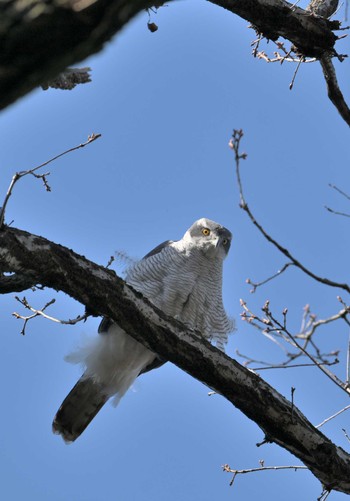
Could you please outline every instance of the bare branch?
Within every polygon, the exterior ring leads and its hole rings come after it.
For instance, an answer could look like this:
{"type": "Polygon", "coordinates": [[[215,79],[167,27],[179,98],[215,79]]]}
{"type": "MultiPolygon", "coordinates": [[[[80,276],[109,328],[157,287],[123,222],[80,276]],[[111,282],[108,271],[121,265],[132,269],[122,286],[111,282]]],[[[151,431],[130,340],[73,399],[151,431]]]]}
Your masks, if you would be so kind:
{"type": "Polygon", "coordinates": [[[41,237],[13,228],[5,227],[0,233],[0,262],[5,271],[17,273],[25,269],[36,277],[36,282],[56,290],[61,290],[83,304],[94,314],[105,316],[116,322],[133,337],[165,360],[169,360],[226,398],[260,426],[266,436],[272,441],[288,450],[302,461],[326,487],[331,485],[334,490],[350,493],[350,456],[340,448],[336,446],[311,424],[294,405],[293,416],[294,425],[291,421],[291,404],[260,377],[242,366],[214,347],[203,338],[175,320],[167,317],[129,287],[109,269],[95,264],[61,245],[55,244],[41,237]]]}
{"type": "Polygon", "coordinates": [[[263,367],[253,367],[252,370],[257,371],[273,369],[288,369],[292,368],[309,367],[314,367],[317,365],[323,365],[330,366],[339,364],[339,360],[335,359],[334,361],[330,362],[324,361],[326,362],[321,362],[317,364],[311,363],[298,364],[288,365],[278,364],[280,365],[274,365],[263,367]]]}
{"type": "Polygon", "coordinates": [[[4,224],[5,213],[8,202],[12,194],[13,189],[18,180],[27,175],[32,175],[43,180],[44,185],[48,192],[51,190],[47,183],[46,176],[50,174],[48,173],[40,175],[36,174],[36,171],[63,156],[74,151],[84,147],[99,138],[102,134],[92,134],[88,137],[87,141],[69,149],[61,153],[39,165],[31,169],[23,171],[17,172],[13,177],[10,184],[8,189],[2,206],[0,209],[0,231],[4,224]]]}
{"type": "Polygon", "coordinates": [[[347,357],[346,374],[346,384],[350,386],[350,334],[349,334],[347,352],[347,357]]]}
{"type": "Polygon", "coordinates": [[[336,314],[325,319],[315,320],[314,319],[311,323],[311,328],[296,335],[295,337],[301,339],[307,339],[311,337],[314,333],[316,329],[322,325],[325,325],[340,319],[346,319],[346,317],[350,312],[350,306],[346,306],[336,314]]]}
{"type": "MultiPolygon", "coordinates": [[[[350,200],[350,196],[345,192],[337,187],[337,186],[330,184],[329,183],[329,187],[330,187],[336,191],[348,200],[350,200]]],[[[330,212],[334,214],[346,217],[350,217],[350,214],[342,212],[336,211],[335,210],[330,208],[327,206],[325,206],[325,209],[330,212]]]]}
{"type": "MultiPolygon", "coordinates": [[[[301,356],[306,356],[312,360],[313,364],[319,368],[339,386],[349,394],[349,385],[343,382],[334,374],[325,367],[339,363],[337,351],[323,355],[311,337],[319,326],[340,319],[349,312],[343,310],[329,319],[317,321],[315,316],[311,314],[308,305],[304,310],[301,333],[294,335],[288,331],[286,319],[287,309],[283,310],[283,324],[275,319],[269,309],[269,301],[266,302],[263,308],[266,317],[261,318],[250,311],[245,302],[241,300],[241,304],[245,311],[241,315],[242,319],[257,327],[263,334],[285,351],[287,359],[281,364],[271,364],[271,368],[277,368],[280,366],[289,367],[290,363],[301,356]],[[298,351],[295,353],[291,353],[287,351],[281,342],[277,341],[276,337],[280,337],[284,341],[291,344],[298,351]],[[313,355],[307,350],[309,343],[315,351],[316,355],[313,355]],[[297,338],[303,339],[303,346],[298,343],[297,338]],[[328,360],[331,357],[335,357],[333,361],[328,360]],[[315,329],[312,327],[316,323],[315,329]]],[[[259,362],[245,356],[247,361],[245,365],[259,362]]],[[[262,363],[266,366],[258,369],[262,370],[270,368],[266,363],[262,363]]],[[[255,368],[251,370],[259,370],[255,368]]]]}
{"type": "Polygon", "coordinates": [[[328,422],[341,414],[347,410],[350,409],[350,405],[348,405],[342,409],[331,416],[327,418],[318,425],[314,427],[319,428],[321,427],[328,422]]]}
{"type": "MultiPolygon", "coordinates": [[[[348,55],[338,55],[334,49],[330,51],[326,51],[318,57],[306,58],[305,55],[298,45],[292,45],[288,51],[284,48],[284,43],[279,41],[274,41],[278,47],[285,54],[281,55],[278,51],[274,52],[274,57],[269,57],[265,51],[257,51],[261,41],[264,37],[260,34],[260,37],[251,44],[254,46],[253,52],[253,56],[264,60],[269,63],[279,62],[282,65],[285,61],[298,64],[289,86],[290,90],[293,88],[296,76],[302,63],[311,63],[319,60],[327,86],[328,92],[328,96],[346,123],[350,126],[350,110],[344,98],[337,81],[335,69],[331,58],[335,56],[342,62],[348,55]]],[[[335,2],[325,2],[315,1],[310,3],[306,10],[309,10],[316,17],[330,17],[325,15],[325,9],[334,8],[335,2]],[[322,14],[316,14],[316,10],[322,11],[322,14]]]]}
{"type": "Polygon", "coordinates": [[[279,50],[283,52],[283,55],[276,51],[273,53],[275,57],[271,58],[263,51],[257,51],[258,46],[263,38],[261,35],[257,40],[252,43],[253,46],[256,45],[255,49],[253,51],[253,56],[264,60],[269,63],[273,63],[278,62],[282,65],[285,61],[288,62],[295,63],[299,65],[302,63],[313,63],[317,61],[317,58],[307,58],[296,53],[296,49],[293,45],[288,51],[285,47],[283,42],[277,41],[273,41],[277,46],[279,50]]]}
{"type": "Polygon", "coordinates": [[[34,308],[30,305],[25,297],[21,299],[15,295],[15,299],[27,309],[28,309],[34,313],[32,315],[26,316],[20,314],[16,312],[11,313],[16,319],[20,319],[24,320],[24,324],[21,331],[21,335],[25,335],[25,330],[27,325],[29,321],[39,316],[43,317],[51,321],[65,325],[74,325],[79,322],[84,321],[91,315],[87,313],[80,315],[74,319],[65,320],[61,320],[51,316],[47,315],[44,311],[50,306],[55,303],[55,299],[50,300],[49,302],[44,305],[44,307],[39,310],[34,308]]]}
{"type": "Polygon", "coordinates": [[[109,268],[111,266],[115,259],[116,258],[112,255],[113,256],[110,256],[109,260],[106,266],[106,268],[109,268]]]}
{"type": "Polygon", "coordinates": [[[317,499],[317,501],[326,501],[326,500],[331,492],[332,489],[323,489],[323,490],[321,494],[317,499]]]}
{"type": "Polygon", "coordinates": [[[283,254],[292,261],[294,265],[300,269],[306,274],[315,280],[329,286],[343,289],[350,293],[350,286],[345,283],[341,283],[325,278],[320,277],[307,268],[290,253],[288,249],[285,248],[271,236],[267,232],[257,220],[249,208],[243,193],[243,188],[240,171],[240,160],[248,158],[246,153],[240,153],[239,149],[241,140],[243,136],[243,130],[234,130],[232,137],[229,143],[229,147],[235,152],[236,174],[239,190],[240,202],[240,206],[247,214],[251,221],[265,238],[268,241],[272,244],[283,254]]]}
{"type": "Polygon", "coordinates": [[[291,266],[295,266],[293,262],[289,262],[285,264],[284,264],[282,268],[275,273],[275,274],[260,282],[255,283],[250,280],[252,279],[246,279],[246,283],[253,286],[253,289],[250,290],[250,293],[254,293],[258,287],[264,285],[270,281],[281,275],[284,271],[291,266]]]}
{"type": "Polygon", "coordinates": [[[320,364],[316,358],[312,355],[297,341],[296,337],[291,334],[287,328],[285,319],[286,315],[284,312],[284,320],[283,324],[276,319],[271,312],[269,308],[269,302],[267,301],[262,309],[265,314],[267,318],[271,323],[272,327],[267,327],[267,329],[278,329],[280,332],[284,332],[288,336],[298,349],[306,355],[320,370],[340,388],[344,391],[349,395],[350,393],[350,389],[348,385],[340,380],[336,375],[329,370],[325,366],[320,364]]]}
{"type": "MultiPolygon", "coordinates": [[[[236,355],[244,359],[245,361],[243,365],[246,367],[250,366],[250,364],[262,364],[262,367],[250,367],[250,369],[257,372],[258,371],[274,369],[285,369],[305,367],[315,367],[315,363],[310,363],[290,364],[291,360],[288,360],[282,364],[278,364],[270,363],[265,361],[257,360],[248,356],[243,354],[236,349],[235,351],[236,355]]],[[[321,365],[325,365],[329,366],[336,365],[340,362],[336,359],[330,362],[326,361],[319,364],[321,365]]],[[[294,357],[294,359],[298,357],[294,357]]]]}
{"type": "Polygon", "coordinates": [[[350,438],[345,429],[342,429],[343,433],[344,431],[345,436],[350,443],[350,438]]]}
{"type": "Polygon", "coordinates": [[[330,212],[336,215],[339,215],[345,217],[350,217],[350,214],[342,212],[336,211],[332,209],[327,206],[325,206],[325,209],[330,212]]]}
{"type": "Polygon", "coordinates": [[[343,196],[350,201],[350,197],[347,193],[343,191],[335,185],[331,184],[329,184],[329,188],[330,187],[339,193],[343,196]]]}
{"type": "Polygon", "coordinates": [[[346,123],[350,126],[350,110],[339,87],[334,66],[330,55],[325,55],[320,58],[320,62],[325,80],[327,85],[328,96],[331,101],[337,109],[339,113],[346,123]]]}
{"type": "Polygon", "coordinates": [[[234,482],[237,475],[241,474],[261,472],[261,471],[276,470],[274,471],[281,470],[292,469],[296,471],[300,469],[304,469],[302,470],[308,469],[304,466],[300,465],[291,466],[293,465],[287,466],[262,466],[257,468],[243,469],[239,470],[233,469],[227,464],[226,464],[222,466],[224,472],[234,473],[233,474],[233,476],[230,482],[230,486],[232,486],[234,482]]]}

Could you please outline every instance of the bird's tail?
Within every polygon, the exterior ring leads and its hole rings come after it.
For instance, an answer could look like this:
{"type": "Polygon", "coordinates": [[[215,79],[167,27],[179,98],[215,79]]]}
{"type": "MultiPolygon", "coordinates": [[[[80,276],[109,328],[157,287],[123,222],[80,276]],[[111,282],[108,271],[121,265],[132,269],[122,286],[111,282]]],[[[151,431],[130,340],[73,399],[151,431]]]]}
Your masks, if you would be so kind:
{"type": "Polygon", "coordinates": [[[96,382],[93,378],[83,375],[76,384],[64,400],[56,414],[53,423],[53,432],[57,434],[61,434],[65,442],[68,443],[75,441],[85,429],[107,401],[110,395],[104,392],[104,386],[100,383],[96,382]]]}
{"type": "Polygon", "coordinates": [[[61,435],[66,442],[72,442],[81,434],[110,397],[114,397],[112,402],[116,405],[132,385],[139,374],[159,365],[163,362],[154,363],[156,355],[128,335],[119,327],[115,324],[111,324],[106,332],[92,340],[88,341],[75,352],[65,358],[70,362],[82,364],[85,368],[85,372],[63,402],[56,415],[53,422],[53,431],[61,435]]]}

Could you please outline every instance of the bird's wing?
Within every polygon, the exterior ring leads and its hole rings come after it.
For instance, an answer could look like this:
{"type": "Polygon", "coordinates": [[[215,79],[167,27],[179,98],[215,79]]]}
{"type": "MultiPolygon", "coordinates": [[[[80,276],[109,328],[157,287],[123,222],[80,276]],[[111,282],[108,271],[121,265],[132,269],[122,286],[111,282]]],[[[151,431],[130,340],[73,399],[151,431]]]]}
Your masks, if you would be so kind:
{"type": "MultiPolygon", "coordinates": [[[[171,240],[166,240],[157,246],[143,257],[142,260],[145,260],[152,256],[153,256],[159,253],[165,248],[167,247],[175,241],[171,240]]],[[[103,334],[107,333],[109,329],[113,322],[108,318],[104,317],[99,325],[98,332],[99,334],[103,334]]]]}
{"type": "MultiPolygon", "coordinates": [[[[166,240],[157,246],[143,257],[142,260],[145,260],[161,252],[165,248],[174,242],[173,240],[166,240]]],[[[98,334],[107,334],[110,328],[113,324],[112,320],[106,317],[104,317],[100,323],[98,330],[98,334]]],[[[161,359],[157,357],[154,361],[144,368],[140,373],[140,375],[163,365],[163,364],[167,362],[161,359]]]]}
{"type": "Polygon", "coordinates": [[[163,249],[167,247],[175,241],[171,240],[166,240],[157,246],[147,254],[143,257],[143,261],[144,260],[156,254],[160,253],[163,249]]]}

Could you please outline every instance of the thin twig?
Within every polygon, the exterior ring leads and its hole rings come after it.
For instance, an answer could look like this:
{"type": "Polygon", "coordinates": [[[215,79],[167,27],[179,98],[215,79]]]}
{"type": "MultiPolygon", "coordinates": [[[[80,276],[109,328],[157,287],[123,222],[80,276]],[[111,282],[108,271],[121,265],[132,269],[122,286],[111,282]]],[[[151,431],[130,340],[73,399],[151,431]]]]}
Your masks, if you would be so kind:
{"type": "MultiPolygon", "coordinates": [[[[316,322],[316,316],[310,312],[310,308],[307,304],[304,310],[300,332],[289,338],[279,326],[275,326],[270,319],[266,317],[262,318],[252,312],[248,307],[246,302],[241,299],[240,303],[244,310],[241,314],[242,320],[246,321],[257,329],[270,340],[274,342],[277,346],[285,352],[287,358],[282,364],[274,364],[248,357],[237,352],[238,355],[246,359],[245,365],[247,366],[252,363],[259,363],[273,368],[285,367],[289,367],[292,362],[299,357],[304,356],[309,344],[313,347],[316,353],[315,358],[318,364],[329,366],[339,363],[338,357],[339,351],[334,351],[323,355],[319,349],[313,341],[312,338],[317,328],[324,324],[341,319],[347,313],[348,308],[338,295],[337,299],[341,301],[345,309],[328,319],[322,320],[316,322]],[[276,337],[280,338],[294,348],[297,348],[295,338],[299,338],[303,340],[303,347],[304,352],[299,350],[297,353],[290,353],[281,342],[277,341],[276,337]],[[312,327],[315,322],[317,324],[313,330],[312,327]],[[330,357],[336,357],[331,362],[330,357]]],[[[284,317],[283,327],[286,329],[286,309],[283,313],[284,317]]],[[[257,368],[253,367],[252,370],[262,370],[270,368],[269,367],[257,368]]]]}
{"type": "MultiPolygon", "coordinates": [[[[328,186],[336,191],[348,200],[350,201],[350,196],[345,192],[339,188],[335,185],[329,183],[329,185],[328,186]]],[[[325,209],[330,212],[336,215],[339,215],[345,217],[350,217],[350,214],[338,211],[336,211],[333,209],[327,206],[325,206],[325,209]]]]}
{"type": "Polygon", "coordinates": [[[112,255],[113,256],[110,256],[109,260],[106,266],[106,268],[109,268],[114,261],[115,259],[116,258],[112,255]]]}
{"type": "Polygon", "coordinates": [[[345,122],[350,126],[350,110],[341,91],[337,81],[335,69],[330,55],[326,54],[320,58],[320,62],[327,87],[328,95],[329,98],[334,105],[345,122]]]}
{"type": "Polygon", "coordinates": [[[91,315],[88,314],[80,315],[74,319],[65,320],[61,320],[51,316],[47,315],[44,311],[50,306],[55,303],[55,299],[50,300],[44,307],[39,310],[34,308],[30,305],[25,297],[21,299],[17,296],[14,298],[23,305],[27,309],[28,309],[34,313],[28,316],[24,316],[16,312],[11,313],[15,318],[25,320],[21,332],[22,335],[25,335],[25,330],[28,322],[36,317],[41,316],[51,321],[65,325],[74,325],[79,322],[84,321],[91,315]]]}
{"type": "Polygon", "coordinates": [[[343,431],[345,436],[350,443],[350,438],[346,430],[347,429],[342,429],[342,431],[343,431]]]}
{"type": "Polygon", "coordinates": [[[319,428],[342,413],[350,408],[350,404],[345,407],[331,416],[327,418],[322,422],[319,425],[315,426],[315,428],[319,428]]]}
{"type": "Polygon", "coordinates": [[[325,488],[325,490],[324,488],[321,494],[317,499],[317,501],[326,501],[326,500],[331,492],[331,490],[329,490],[325,488]]]}
{"type": "Polygon", "coordinates": [[[294,394],[296,389],[295,387],[291,387],[291,406],[292,404],[291,413],[291,423],[294,424],[294,394]]]}
{"type": "Polygon", "coordinates": [[[308,331],[297,334],[296,337],[300,339],[306,339],[311,337],[315,331],[319,326],[328,324],[342,318],[346,318],[346,317],[350,312],[350,306],[345,306],[345,308],[341,310],[336,314],[332,316],[325,319],[316,320],[312,322],[311,327],[308,331]]]}
{"type": "Polygon", "coordinates": [[[296,471],[296,470],[301,469],[308,469],[306,468],[308,467],[299,465],[291,466],[293,465],[287,466],[263,466],[256,468],[245,469],[239,470],[232,469],[229,465],[226,464],[222,466],[224,472],[226,472],[233,473],[233,477],[231,481],[230,482],[230,486],[232,486],[237,475],[241,474],[252,473],[263,471],[274,470],[283,470],[292,469],[296,471]]]}
{"type": "Polygon", "coordinates": [[[332,209],[327,206],[324,206],[325,209],[331,213],[345,217],[350,217],[350,214],[342,212],[336,211],[332,209]]]}
{"type": "Polygon", "coordinates": [[[346,384],[349,385],[350,385],[350,332],[349,334],[347,352],[347,357],[346,374],[346,384]]]}
{"type": "Polygon", "coordinates": [[[250,293],[254,293],[258,287],[264,285],[270,281],[281,275],[289,266],[294,266],[294,263],[290,262],[288,262],[279,270],[273,275],[262,281],[257,283],[252,282],[250,278],[246,279],[246,283],[253,286],[253,289],[250,290],[250,293]]]}
{"type": "Polygon", "coordinates": [[[329,184],[328,186],[335,190],[350,201],[350,195],[349,195],[345,192],[343,191],[335,185],[334,185],[330,183],[329,184]]]}
{"type": "Polygon", "coordinates": [[[304,60],[303,57],[301,57],[295,70],[293,75],[292,80],[289,86],[289,89],[292,90],[294,86],[295,80],[301,64],[303,61],[304,60]]]}
{"type": "Polygon", "coordinates": [[[17,181],[23,177],[27,175],[33,175],[38,178],[42,179],[47,190],[50,191],[50,188],[47,183],[46,177],[49,173],[41,175],[33,174],[38,170],[61,157],[69,153],[84,147],[99,138],[102,134],[93,134],[88,137],[87,141],[65,151],[61,153],[39,165],[31,169],[15,173],[12,179],[8,189],[2,206],[0,209],[0,230],[3,228],[6,208],[9,200],[12,194],[13,189],[17,181]]]}
{"type": "Polygon", "coordinates": [[[272,314],[269,308],[268,302],[266,302],[263,308],[263,311],[272,324],[282,331],[292,340],[296,347],[306,355],[312,362],[316,364],[319,369],[340,388],[344,391],[349,395],[350,393],[350,388],[335,375],[324,366],[319,363],[314,356],[309,353],[296,339],[288,330],[285,324],[282,325],[272,314]]]}
{"type": "Polygon", "coordinates": [[[248,158],[246,153],[240,154],[239,150],[240,146],[240,142],[243,136],[243,130],[234,130],[232,137],[229,143],[229,147],[235,152],[236,176],[239,189],[240,202],[240,206],[247,214],[251,221],[265,238],[269,242],[275,246],[279,251],[292,261],[294,265],[300,269],[306,274],[315,280],[329,286],[343,289],[350,293],[350,286],[346,283],[339,283],[329,279],[320,277],[307,268],[291,254],[289,250],[285,248],[271,236],[267,232],[257,220],[249,208],[243,193],[243,188],[240,171],[240,160],[248,158]]]}
{"type": "MultiPolygon", "coordinates": [[[[285,365],[281,364],[262,367],[252,367],[251,369],[255,371],[267,370],[272,369],[287,369],[292,368],[309,367],[313,367],[317,365],[317,364],[313,363],[304,363],[306,364],[301,364],[285,365]]],[[[331,362],[323,362],[318,364],[319,365],[325,365],[330,366],[335,365],[339,363],[339,359],[337,359],[331,362]]]]}
{"type": "Polygon", "coordinates": [[[254,58],[255,57],[256,57],[258,53],[258,49],[261,41],[264,37],[263,36],[260,32],[258,35],[258,38],[251,43],[251,45],[253,48],[252,54],[254,58]]]}

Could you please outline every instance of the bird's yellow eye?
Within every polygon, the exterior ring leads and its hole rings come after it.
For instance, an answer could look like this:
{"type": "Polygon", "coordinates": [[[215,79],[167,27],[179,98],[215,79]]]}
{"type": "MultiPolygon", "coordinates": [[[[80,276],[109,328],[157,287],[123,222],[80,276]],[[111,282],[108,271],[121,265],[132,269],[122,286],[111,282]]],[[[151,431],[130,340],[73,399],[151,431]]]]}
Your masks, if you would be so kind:
{"type": "Polygon", "coordinates": [[[223,239],[223,242],[222,240],[223,245],[225,245],[229,242],[228,241],[227,239],[223,239]]]}
{"type": "Polygon", "coordinates": [[[202,234],[206,236],[209,236],[210,234],[210,230],[207,228],[203,228],[202,230],[202,234]]]}

